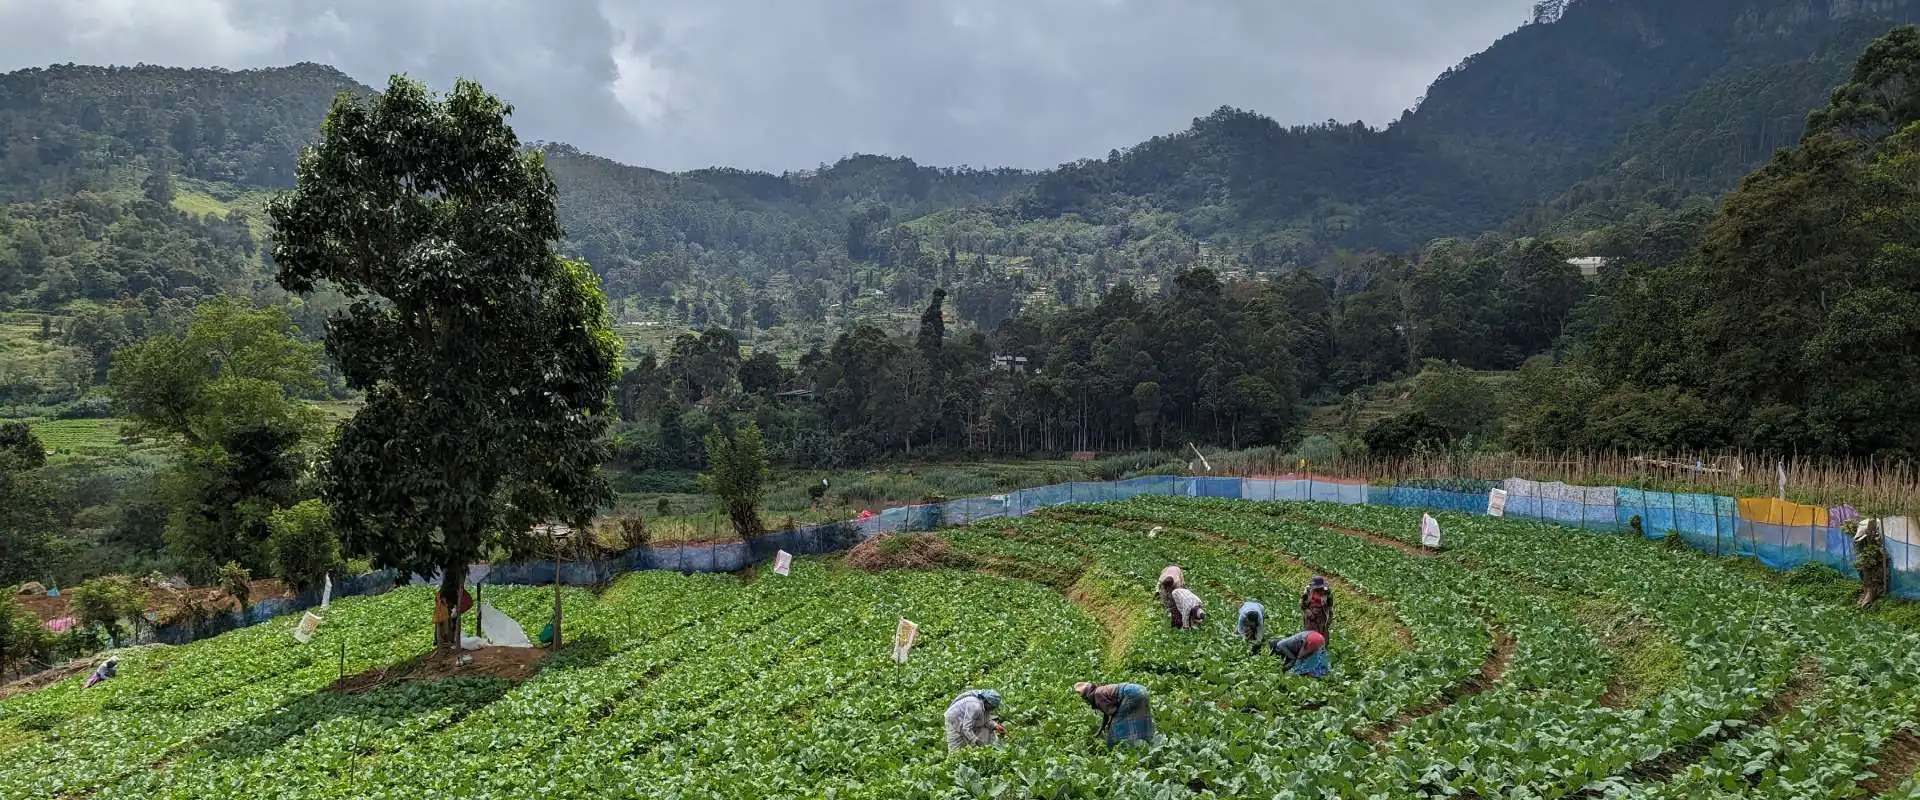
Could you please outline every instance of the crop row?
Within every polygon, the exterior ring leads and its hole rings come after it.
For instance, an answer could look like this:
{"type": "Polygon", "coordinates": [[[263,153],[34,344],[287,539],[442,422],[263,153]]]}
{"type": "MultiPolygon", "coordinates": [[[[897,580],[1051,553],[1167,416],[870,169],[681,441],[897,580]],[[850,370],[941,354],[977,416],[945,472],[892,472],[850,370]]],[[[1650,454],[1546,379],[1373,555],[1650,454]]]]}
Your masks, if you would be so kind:
{"type": "MultiPolygon", "coordinates": [[[[292,620],[250,628],[185,648],[152,647],[130,651],[122,661],[120,677],[83,691],[80,677],[0,703],[0,721],[36,734],[36,740],[9,748],[0,771],[0,796],[54,796],[97,789],[202,746],[219,748],[223,736],[242,736],[250,722],[293,713],[323,714],[313,702],[300,700],[341,675],[340,643],[344,644],[346,674],[400,662],[428,650],[431,632],[403,608],[419,608],[429,602],[430,590],[410,587],[375,598],[349,598],[333,605],[315,643],[299,646],[287,633],[292,620]]],[[[538,618],[526,612],[540,605],[534,590],[511,590],[489,599],[522,620],[538,618]]]]}
{"type": "MultiPolygon", "coordinates": [[[[1858,780],[1896,732],[1914,720],[1920,664],[1915,634],[1823,604],[1805,601],[1763,582],[1726,569],[1700,554],[1669,551],[1629,537],[1583,534],[1537,523],[1444,515],[1449,557],[1495,573],[1608,596],[1653,610],[1667,624],[1686,634],[1693,654],[1687,688],[1662,695],[1636,727],[1674,724],[1691,706],[1723,709],[1703,727],[1677,725],[1663,744],[1656,728],[1635,761],[1638,766],[1666,761],[1670,768],[1650,781],[1631,775],[1597,784],[1599,793],[1627,797],[1852,797],[1858,780]],[[1788,688],[1797,670],[1800,685],[1788,688]]],[[[1268,513],[1365,528],[1412,540],[1418,513],[1376,508],[1295,504],[1267,506],[1268,513]]]]}
{"type": "MultiPolygon", "coordinates": [[[[848,798],[1244,796],[1479,797],[1844,797],[1920,702],[1915,636],[1785,592],[1701,558],[1637,541],[1524,522],[1443,516],[1448,546],[1436,556],[1383,545],[1354,530],[1414,543],[1419,512],[1363,507],[1142,498],[944,531],[959,559],[996,574],[949,569],[861,573],[830,560],[800,559],[789,578],[630,574],[600,597],[568,593],[568,646],[524,684],[480,677],[386,686],[355,696],[318,691],[338,675],[339,642],[348,643],[348,673],[402,661],[427,650],[429,592],[418,588],[336,604],[314,646],[293,644],[282,621],[183,647],[130,651],[119,679],[81,692],[78,678],[0,703],[0,796],[380,798],[422,797],[833,797],[848,798]],[[1291,633],[1300,584],[1316,570],[1342,580],[1329,680],[1299,679],[1231,637],[1235,606],[1253,597],[1271,610],[1270,636],[1291,633]],[[1076,680],[1141,682],[1151,688],[1160,740],[1147,747],[1108,749],[1091,735],[1096,718],[1067,687],[1076,680]],[[1626,702],[1613,689],[1626,664],[1578,609],[1598,605],[1641,621],[1679,654],[1672,675],[1626,702]],[[959,690],[998,688],[1009,732],[1001,747],[946,756],[940,714],[959,690]],[[1198,631],[1173,631],[1152,597],[1153,580],[1167,563],[1181,564],[1212,615],[1198,631]],[[917,621],[922,636],[908,665],[887,657],[896,620],[917,621]]],[[[534,630],[548,613],[549,589],[487,590],[489,600],[534,630]]]]}

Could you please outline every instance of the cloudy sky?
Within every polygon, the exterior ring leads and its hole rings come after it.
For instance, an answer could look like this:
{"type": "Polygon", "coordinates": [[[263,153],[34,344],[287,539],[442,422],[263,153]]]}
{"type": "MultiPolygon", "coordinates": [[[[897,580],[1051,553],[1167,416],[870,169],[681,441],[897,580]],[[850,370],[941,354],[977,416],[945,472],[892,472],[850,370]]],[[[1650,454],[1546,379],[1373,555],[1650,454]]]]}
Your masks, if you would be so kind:
{"type": "Polygon", "coordinates": [[[515,124],[524,138],[561,141],[629,163],[678,170],[718,164],[775,171],[810,167],[853,151],[908,156],[927,164],[1045,167],[1178,130],[1221,104],[1251,109],[1288,123],[1359,119],[1384,125],[1419,96],[1438,73],[1520,25],[1532,0],[0,0],[0,70],[64,63],[253,67],[312,61],[330,64],[373,86],[402,70],[444,89],[456,77],[472,77],[516,106],[515,124]]]}

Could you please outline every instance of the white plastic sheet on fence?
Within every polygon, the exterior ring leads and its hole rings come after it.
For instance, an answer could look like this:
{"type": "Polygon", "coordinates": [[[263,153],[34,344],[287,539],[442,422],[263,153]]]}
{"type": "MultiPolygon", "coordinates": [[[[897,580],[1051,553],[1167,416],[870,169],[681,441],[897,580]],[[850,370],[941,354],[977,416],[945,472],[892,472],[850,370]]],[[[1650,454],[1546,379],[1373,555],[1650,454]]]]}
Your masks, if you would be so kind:
{"type": "Polygon", "coordinates": [[[1559,482],[1541,483],[1515,477],[1507,479],[1504,487],[1509,496],[1505,509],[1507,515],[1543,519],[1581,528],[1596,527],[1612,528],[1617,526],[1616,495],[1614,487],[1578,487],[1559,482]]]}
{"type": "Polygon", "coordinates": [[[1883,535],[1890,539],[1911,545],[1920,543],[1915,541],[1914,536],[1915,527],[1912,519],[1908,517],[1889,517],[1881,519],[1882,531],[1883,535]]]}

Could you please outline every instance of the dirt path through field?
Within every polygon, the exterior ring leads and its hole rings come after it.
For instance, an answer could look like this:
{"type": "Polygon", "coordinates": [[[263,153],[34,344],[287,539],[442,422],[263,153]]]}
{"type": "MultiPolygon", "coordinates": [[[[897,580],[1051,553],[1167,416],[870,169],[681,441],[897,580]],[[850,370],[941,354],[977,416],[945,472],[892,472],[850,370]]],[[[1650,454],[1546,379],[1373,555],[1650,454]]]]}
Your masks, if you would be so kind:
{"type": "Polygon", "coordinates": [[[1870,768],[1871,776],[1861,781],[1858,787],[1869,797],[1882,797],[1900,786],[1920,769],[1920,734],[1904,730],[1891,737],[1874,765],[1870,768]]]}
{"type": "Polygon", "coordinates": [[[1404,710],[1393,719],[1372,728],[1356,733],[1357,737],[1377,745],[1387,740],[1393,733],[1422,718],[1434,714],[1455,703],[1488,690],[1502,678],[1512,661],[1516,648],[1516,642],[1512,636],[1502,631],[1494,631],[1494,642],[1478,672],[1445,691],[1438,699],[1414,708],[1404,710]]]}

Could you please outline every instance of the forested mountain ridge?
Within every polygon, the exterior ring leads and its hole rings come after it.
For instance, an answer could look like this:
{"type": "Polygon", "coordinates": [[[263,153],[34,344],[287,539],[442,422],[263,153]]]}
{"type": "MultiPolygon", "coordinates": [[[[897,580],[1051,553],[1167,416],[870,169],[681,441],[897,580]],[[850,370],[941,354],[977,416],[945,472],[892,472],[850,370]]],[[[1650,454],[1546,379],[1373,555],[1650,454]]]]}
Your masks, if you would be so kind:
{"type": "Polygon", "coordinates": [[[674,174],[625,165],[562,145],[546,145],[547,160],[562,191],[562,215],[568,226],[570,249],[597,267],[614,296],[669,297],[698,279],[736,277],[761,285],[778,272],[802,281],[846,276],[853,260],[874,261],[871,251],[891,247],[891,239],[883,234],[896,223],[948,208],[994,202],[1031,182],[1034,174],[1014,169],[981,170],[930,168],[904,158],[857,154],[818,169],[779,175],[726,168],[713,168],[674,174]]]}
{"type": "Polygon", "coordinates": [[[1799,142],[1809,111],[1823,105],[1834,88],[1846,82],[1850,70],[1868,43],[1888,30],[1884,18],[1852,19],[1838,26],[1804,58],[1730,68],[1627,130],[1618,148],[1598,168],[1522,221],[1525,228],[1579,231],[1620,219],[1640,208],[1712,204],[1771,153],[1799,142]]]}
{"type": "Polygon", "coordinates": [[[1226,108],[1198,120],[1188,131],[1050,172],[1011,203],[1027,220],[1069,215],[1118,222],[1145,208],[1174,213],[1180,231],[1234,251],[1256,267],[1312,266],[1338,247],[1407,250],[1439,236],[1471,236],[1516,219],[1524,232],[1540,231],[1574,211],[1585,228],[1619,220],[1645,197],[1670,208],[1689,198],[1716,198],[1774,151],[1797,141],[1805,118],[1841,82],[1865,43],[1898,22],[1920,20],[1920,3],[1913,0],[1556,0],[1539,4],[1537,19],[1441,75],[1413,108],[1385,130],[1335,122],[1287,128],[1251,113],[1226,108]]]}
{"type": "MultiPolygon", "coordinates": [[[[1195,120],[1191,129],[1044,172],[936,169],[901,158],[866,156],[781,175],[717,168],[670,174],[544,145],[561,194],[566,250],[596,266],[624,319],[749,331],[799,324],[807,341],[856,319],[905,321],[936,286],[948,286],[957,318],[987,328],[1026,308],[1087,305],[1117,282],[1163,292],[1179,270],[1205,264],[1227,279],[1303,266],[1331,276],[1337,250],[1416,252],[1433,240],[1501,230],[1567,236],[1610,225],[1642,210],[1711,201],[1778,147],[1797,141],[1804,113],[1819,105],[1867,40],[1899,20],[1920,19],[1920,0],[1557,0],[1541,3],[1535,19],[1439,77],[1415,107],[1386,129],[1336,122],[1288,127],[1254,113],[1225,108],[1195,120]]],[[[256,278],[243,264],[262,260],[257,215],[263,191],[283,186],[336,91],[373,91],[328,66],[303,65],[247,71],[59,66],[0,75],[0,197],[12,222],[0,229],[0,263],[28,265],[0,287],[6,308],[51,308],[73,300],[111,301],[155,289],[165,296],[249,289],[256,278]],[[180,191],[163,192],[178,215],[147,213],[149,232],[219,268],[197,276],[177,267],[127,263],[129,247],[99,257],[100,230],[129,214],[154,174],[170,175],[180,191]]]]}
{"type": "Polygon", "coordinates": [[[127,164],[163,162],[178,176],[253,188],[291,187],[300,149],[311,142],[337,91],[368,93],[372,90],[331,67],[304,63],[282,68],[235,71],[202,68],[57,66],[0,74],[0,201],[12,202],[62,197],[86,190],[107,190],[127,164]]]}
{"type": "MultiPolygon", "coordinates": [[[[1718,79],[1757,67],[1804,62],[1820,53],[1829,39],[1847,29],[1871,29],[1852,43],[1839,70],[1822,73],[1832,87],[1845,80],[1845,70],[1868,40],[1898,22],[1920,19],[1920,2],[1897,0],[1550,0],[1536,5],[1537,24],[1524,26],[1442,74],[1394,127],[1435,144],[1448,156],[1517,198],[1551,196],[1608,158],[1635,124],[1657,118],[1661,109],[1718,79]]],[[[1797,113],[1802,117],[1825,100],[1825,89],[1797,113]]],[[[1774,141],[1783,146],[1798,140],[1799,126],[1774,141]]],[[[1748,169],[1771,154],[1769,149],[1752,154],[1748,169]]]]}

